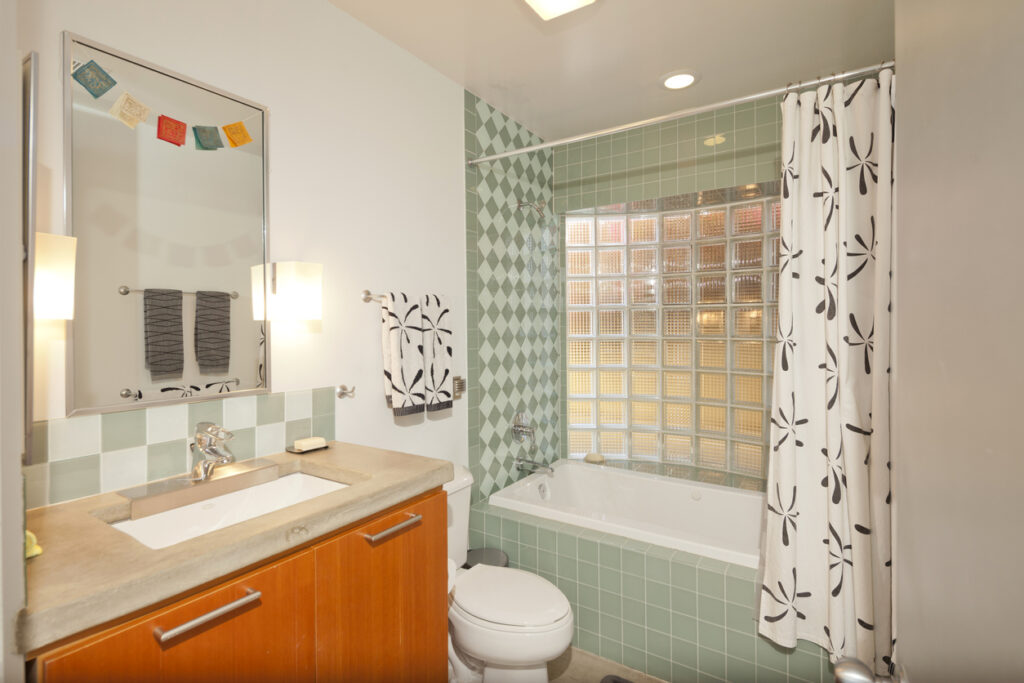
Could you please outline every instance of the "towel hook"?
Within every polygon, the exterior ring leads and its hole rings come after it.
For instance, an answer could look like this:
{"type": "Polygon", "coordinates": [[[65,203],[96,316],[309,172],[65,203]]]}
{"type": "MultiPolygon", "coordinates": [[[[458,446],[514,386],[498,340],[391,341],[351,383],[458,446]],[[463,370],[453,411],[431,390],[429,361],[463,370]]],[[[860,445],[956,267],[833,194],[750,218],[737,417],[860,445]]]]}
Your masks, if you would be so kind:
{"type": "Polygon", "coordinates": [[[356,387],[354,386],[350,388],[345,385],[340,385],[336,387],[336,394],[338,399],[347,398],[355,398],[355,393],[356,387]]]}

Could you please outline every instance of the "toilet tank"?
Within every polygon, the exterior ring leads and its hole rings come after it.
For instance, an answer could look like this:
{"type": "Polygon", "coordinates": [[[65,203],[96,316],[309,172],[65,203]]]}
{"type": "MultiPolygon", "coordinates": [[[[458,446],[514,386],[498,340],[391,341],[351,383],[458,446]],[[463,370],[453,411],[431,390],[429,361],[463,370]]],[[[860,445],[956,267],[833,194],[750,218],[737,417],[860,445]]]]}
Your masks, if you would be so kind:
{"type": "Polygon", "coordinates": [[[448,558],[454,561],[457,567],[461,567],[467,560],[469,522],[471,495],[472,475],[468,469],[455,463],[454,468],[455,472],[453,480],[443,485],[447,495],[448,540],[448,558]]]}

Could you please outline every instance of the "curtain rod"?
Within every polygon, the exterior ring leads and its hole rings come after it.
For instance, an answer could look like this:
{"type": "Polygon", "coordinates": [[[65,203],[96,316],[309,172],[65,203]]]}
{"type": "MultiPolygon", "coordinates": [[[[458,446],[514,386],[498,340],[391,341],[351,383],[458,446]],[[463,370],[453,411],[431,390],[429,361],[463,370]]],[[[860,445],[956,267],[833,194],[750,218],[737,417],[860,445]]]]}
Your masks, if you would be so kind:
{"type": "Polygon", "coordinates": [[[707,105],[689,108],[668,114],[592,132],[536,144],[521,148],[468,160],[467,165],[472,166],[485,162],[496,160],[562,145],[589,140],[608,135],[628,131],[658,123],[662,123],[699,114],[729,106],[734,106],[800,89],[851,78],[876,72],[895,66],[895,61],[890,60],[874,66],[857,69],[805,82],[792,83],[787,86],[707,105]]]}

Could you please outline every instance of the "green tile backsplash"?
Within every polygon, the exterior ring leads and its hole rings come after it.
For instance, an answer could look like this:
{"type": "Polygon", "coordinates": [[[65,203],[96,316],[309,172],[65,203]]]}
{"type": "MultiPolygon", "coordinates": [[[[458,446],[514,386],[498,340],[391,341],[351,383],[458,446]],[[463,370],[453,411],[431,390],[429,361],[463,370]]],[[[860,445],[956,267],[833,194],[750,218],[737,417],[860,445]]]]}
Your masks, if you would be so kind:
{"type": "MultiPolygon", "coordinates": [[[[557,219],[547,207],[541,217],[533,208],[517,209],[518,200],[551,206],[552,152],[544,151],[466,168],[467,247],[469,464],[474,477],[473,498],[475,502],[519,478],[512,464],[515,455],[527,447],[512,440],[510,430],[514,413],[525,410],[536,430],[536,450],[527,457],[547,462],[560,457],[559,394],[561,383],[561,254],[557,219]]],[[[471,158],[540,142],[530,131],[467,91],[465,95],[466,155],[471,158]]]]}
{"type": "Polygon", "coordinates": [[[733,683],[824,683],[831,680],[831,666],[823,648],[803,642],[795,649],[782,649],[757,635],[754,608],[757,599],[756,570],[716,560],[499,508],[483,502],[473,505],[470,520],[470,547],[497,547],[509,554],[510,566],[536,573],[557,585],[568,598],[576,618],[572,645],[667,681],[729,681],[733,683]]]}
{"type": "Polygon", "coordinates": [[[334,390],[332,386],[311,390],[255,396],[229,397],[208,401],[36,422],[33,426],[33,465],[24,467],[26,507],[31,508],[138,485],[153,480],[185,473],[190,465],[188,445],[196,422],[212,421],[233,432],[235,436],[229,446],[238,461],[281,451],[295,439],[315,435],[331,440],[335,439],[334,390]]]}

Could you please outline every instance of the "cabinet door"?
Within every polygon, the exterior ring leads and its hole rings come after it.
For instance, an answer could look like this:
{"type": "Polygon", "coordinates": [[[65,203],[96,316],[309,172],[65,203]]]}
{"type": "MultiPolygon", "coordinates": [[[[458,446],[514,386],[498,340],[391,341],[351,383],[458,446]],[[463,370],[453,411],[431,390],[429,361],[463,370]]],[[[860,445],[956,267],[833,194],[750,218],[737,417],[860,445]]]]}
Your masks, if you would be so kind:
{"type": "Polygon", "coordinates": [[[447,677],[447,582],[446,495],[439,492],[315,547],[316,581],[317,681],[400,682],[445,681],[447,677]]]}
{"type": "Polygon", "coordinates": [[[168,607],[140,619],[39,657],[39,668],[44,683],[103,681],[208,681],[212,682],[313,681],[314,675],[313,551],[309,550],[270,565],[220,587],[168,607]],[[219,610],[224,613],[161,643],[158,636],[219,610]]]}

